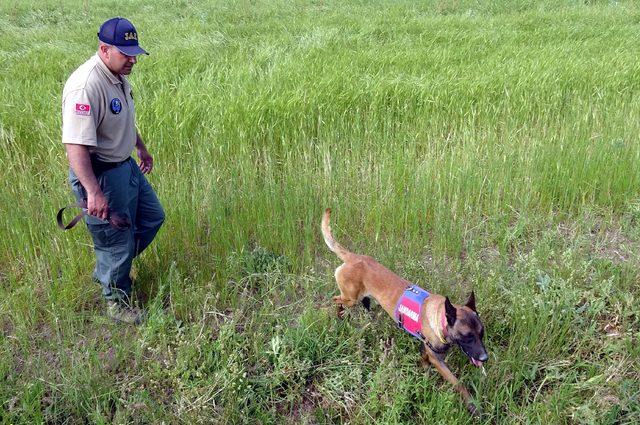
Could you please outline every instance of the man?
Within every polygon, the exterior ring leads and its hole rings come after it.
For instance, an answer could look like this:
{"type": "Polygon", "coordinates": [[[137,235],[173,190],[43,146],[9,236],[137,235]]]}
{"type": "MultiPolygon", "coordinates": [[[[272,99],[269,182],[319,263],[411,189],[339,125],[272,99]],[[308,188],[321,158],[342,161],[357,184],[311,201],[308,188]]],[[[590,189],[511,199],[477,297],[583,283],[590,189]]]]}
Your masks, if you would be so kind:
{"type": "Polygon", "coordinates": [[[137,32],[131,21],[119,17],[108,20],[101,25],[98,35],[99,43],[98,52],[69,76],[64,88],[62,101],[63,117],[62,139],[70,165],[69,180],[76,199],[86,204],[87,214],[86,223],[93,239],[96,262],[92,277],[101,284],[104,297],[107,301],[107,314],[118,322],[139,324],[143,315],[138,309],[132,308],[130,299],[132,282],[129,275],[133,258],[142,252],[154,238],[164,220],[164,212],[154,191],[144,176],[153,169],[153,160],[135,127],[135,114],[131,87],[127,79],[140,54],[148,54],[139,46],[137,32]],[[130,155],[135,146],[140,163],[136,164],[130,155]]]}

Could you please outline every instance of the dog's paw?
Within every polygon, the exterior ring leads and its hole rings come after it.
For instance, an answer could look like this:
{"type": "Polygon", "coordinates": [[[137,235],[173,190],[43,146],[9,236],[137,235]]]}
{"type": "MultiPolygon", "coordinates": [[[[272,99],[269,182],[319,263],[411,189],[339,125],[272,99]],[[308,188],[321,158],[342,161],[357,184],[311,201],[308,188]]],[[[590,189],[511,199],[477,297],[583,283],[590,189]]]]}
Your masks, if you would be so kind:
{"type": "Polygon", "coordinates": [[[479,408],[477,407],[475,403],[470,402],[470,403],[467,404],[467,408],[471,415],[474,419],[479,419],[481,416],[481,412],[479,408]]]}

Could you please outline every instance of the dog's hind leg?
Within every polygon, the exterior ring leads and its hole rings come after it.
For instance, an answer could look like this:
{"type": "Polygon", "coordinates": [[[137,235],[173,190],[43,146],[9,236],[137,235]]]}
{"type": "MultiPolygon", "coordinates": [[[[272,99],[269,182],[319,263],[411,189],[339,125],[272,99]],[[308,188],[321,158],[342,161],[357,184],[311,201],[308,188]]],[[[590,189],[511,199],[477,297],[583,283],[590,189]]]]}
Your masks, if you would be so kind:
{"type": "Polygon", "coordinates": [[[367,296],[366,296],[362,298],[361,302],[364,307],[367,311],[370,311],[371,309],[371,301],[369,297],[367,296]]]}
{"type": "Polygon", "coordinates": [[[344,307],[351,307],[358,302],[360,289],[361,284],[353,279],[354,269],[345,263],[336,269],[335,274],[336,281],[340,290],[340,296],[334,296],[333,299],[337,306],[338,317],[342,317],[344,313],[344,307]]]}
{"type": "Polygon", "coordinates": [[[346,296],[341,290],[341,296],[334,296],[333,299],[337,306],[337,311],[338,317],[342,318],[344,314],[345,307],[351,307],[357,303],[357,300],[358,299],[346,296]]]}

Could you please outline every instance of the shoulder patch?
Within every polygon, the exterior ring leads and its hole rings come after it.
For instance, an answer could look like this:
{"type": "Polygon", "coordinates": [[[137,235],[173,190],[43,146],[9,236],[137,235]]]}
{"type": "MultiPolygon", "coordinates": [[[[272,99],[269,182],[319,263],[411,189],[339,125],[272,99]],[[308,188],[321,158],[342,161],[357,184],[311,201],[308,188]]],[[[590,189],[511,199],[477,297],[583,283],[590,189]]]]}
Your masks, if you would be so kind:
{"type": "Polygon", "coordinates": [[[75,106],[75,114],[77,115],[81,115],[90,116],[91,114],[91,106],[88,104],[76,103],[75,106]]]}

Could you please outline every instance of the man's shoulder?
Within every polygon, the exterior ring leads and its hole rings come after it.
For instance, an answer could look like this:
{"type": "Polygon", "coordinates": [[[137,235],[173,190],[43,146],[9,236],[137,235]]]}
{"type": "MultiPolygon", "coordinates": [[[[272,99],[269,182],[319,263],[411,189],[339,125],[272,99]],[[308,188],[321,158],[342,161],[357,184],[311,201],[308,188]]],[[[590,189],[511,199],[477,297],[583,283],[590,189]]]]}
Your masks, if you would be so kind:
{"type": "Polygon", "coordinates": [[[100,74],[96,60],[97,56],[92,56],[91,58],[77,68],[68,78],[64,87],[63,96],[75,90],[93,90],[100,82],[100,74]]]}

